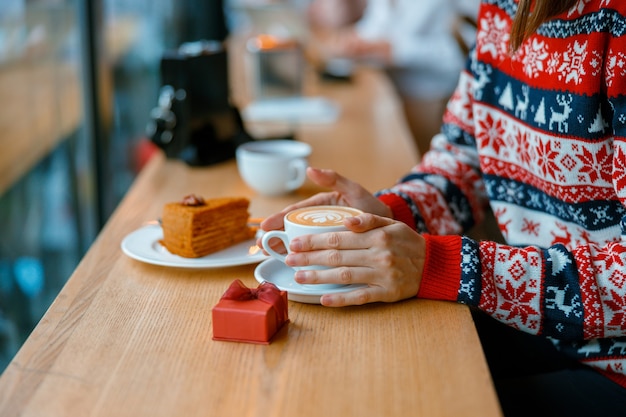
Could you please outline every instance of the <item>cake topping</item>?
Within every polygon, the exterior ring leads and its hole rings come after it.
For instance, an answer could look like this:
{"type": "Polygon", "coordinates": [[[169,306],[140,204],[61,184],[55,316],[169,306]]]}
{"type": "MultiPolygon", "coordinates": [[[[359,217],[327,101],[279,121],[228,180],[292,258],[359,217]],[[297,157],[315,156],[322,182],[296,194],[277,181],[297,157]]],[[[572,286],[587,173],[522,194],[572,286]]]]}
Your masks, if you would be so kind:
{"type": "Polygon", "coordinates": [[[201,206],[205,205],[205,202],[203,198],[194,194],[190,194],[190,195],[185,196],[182,201],[181,204],[187,206],[201,206]]]}

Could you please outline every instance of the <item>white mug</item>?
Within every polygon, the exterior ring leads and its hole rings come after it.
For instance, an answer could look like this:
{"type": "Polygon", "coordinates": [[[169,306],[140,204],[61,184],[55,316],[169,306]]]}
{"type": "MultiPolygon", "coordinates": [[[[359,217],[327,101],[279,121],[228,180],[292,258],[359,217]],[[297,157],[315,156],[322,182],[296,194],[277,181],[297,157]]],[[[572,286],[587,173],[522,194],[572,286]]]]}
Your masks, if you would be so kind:
{"type": "Polygon", "coordinates": [[[259,140],[241,144],[236,151],[237,164],[240,175],[246,184],[259,193],[268,196],[275,196],[288,193],[302,186],[306,179],[306,169],[308,165],[308,158],[311,153],[311,145],[293,140],[259,140]]]}
{"type": "MultiPolygon", "coordinates": [[[[343,231],[348,230],[343,224],[344,219],[364,213],[360,210],[355,208],[338,206],[312,206],[293,210],[288,213],[284,216],[284,231],[275,230],[266,232],[262,237],[262,244],[264,249],[273,257],[284,263],[286,258],[286,254],[280,253],[270,247],[270,240],[275,239],[281,240],[286,248],[289,248],[289,243],[293,237],[310,234],[317,234],[330,232],[343,231]]],[[[304,267],[296,267],[295,270],[316,270],[327,269],[331,267],[319,265],[311,265],[304,267]]],[[[334,288],[338,286],[337,284],[312,284],[317,288],[334,288]]]]}

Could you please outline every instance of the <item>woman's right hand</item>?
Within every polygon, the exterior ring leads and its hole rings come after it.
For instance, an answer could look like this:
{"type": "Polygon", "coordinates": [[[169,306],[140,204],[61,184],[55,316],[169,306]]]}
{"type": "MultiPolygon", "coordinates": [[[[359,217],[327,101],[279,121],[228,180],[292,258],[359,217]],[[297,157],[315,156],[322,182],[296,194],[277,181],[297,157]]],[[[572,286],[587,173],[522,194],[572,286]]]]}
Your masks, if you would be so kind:
{"type": "Polygon", "coordinates": [[[322,187],[331,189],[332,191],[319,193],[309,198],[286,207],[281,211],[266,218],[260,225],[261,229],[265,231],[283,229],[283,218],[286,213],[297,208],[318,205],[334,205],[354,207],[366,212],[382,216],[391,218],[392,214],[390,208],[383,203],[359,184],[344,177],[332,170],[308,167],[307,172],[308,177],[316,184],[322,187]]]}

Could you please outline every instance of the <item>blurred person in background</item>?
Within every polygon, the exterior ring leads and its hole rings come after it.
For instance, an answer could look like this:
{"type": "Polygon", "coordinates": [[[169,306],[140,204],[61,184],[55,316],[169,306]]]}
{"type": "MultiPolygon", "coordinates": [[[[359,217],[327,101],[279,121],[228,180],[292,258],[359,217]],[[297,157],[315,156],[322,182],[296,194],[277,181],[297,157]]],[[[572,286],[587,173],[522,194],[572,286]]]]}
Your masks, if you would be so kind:
{"type": "Polygon", "coordinates": [[[313,28],[320,30],[333,30],[342,29],[349,25],[355,24],[358,20],[362,18],[365,9],[367,5],[367,0],[312,0],[308,8],[308,19],[313,28]]]}
{"type": "Polygon", "coordinates": [[[324,54],[330,57],[343,57],[380,66],[386,69],[401,98],[409,127],[421,154],[428,150],[431,138],[439,131],[446,103],[457,83],[459,74],[464,66],[467,52],[475,36],[475,27],[470,23],[475,21],[480,0],[313,0],[309,9],[309,20],[312,27],[324,33],[322,37],[324,54]]]}

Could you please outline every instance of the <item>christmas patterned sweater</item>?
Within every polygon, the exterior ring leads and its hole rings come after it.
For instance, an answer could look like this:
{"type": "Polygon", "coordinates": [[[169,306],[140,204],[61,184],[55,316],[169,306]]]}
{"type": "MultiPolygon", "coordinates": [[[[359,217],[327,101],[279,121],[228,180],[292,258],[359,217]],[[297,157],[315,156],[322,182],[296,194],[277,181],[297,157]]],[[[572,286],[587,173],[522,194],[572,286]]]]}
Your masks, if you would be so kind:
{"type": "Polygon", "coordinates": [[[394,217],[427,234],[427,257],[419,297],[456,301],[478,307],[499,320],[522,331],[550,337],[558,348],[626,387],[626,3],[622,0],[579,0],[574,8],[544,24],[513,55],[509,51],[509,33],[518,2],[514,0],[485,0],[479,12],[477,42],[444,117],[442,133],[436,136],[420,164],[396,185],[376,195],[393,209],[394,217]],[[491,206],[507,244],[474,240],[460,235],[482,219],[487,205],[491,206]]]}

